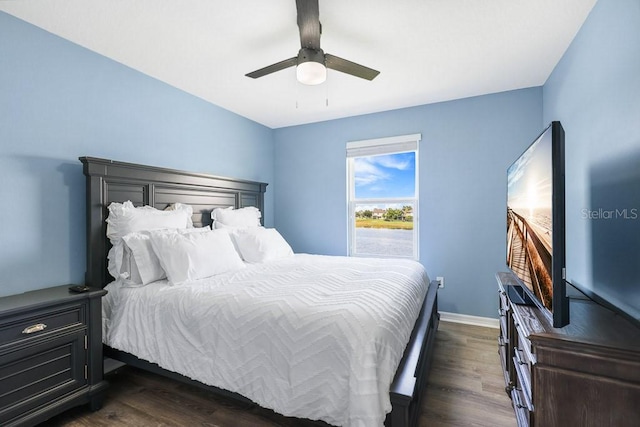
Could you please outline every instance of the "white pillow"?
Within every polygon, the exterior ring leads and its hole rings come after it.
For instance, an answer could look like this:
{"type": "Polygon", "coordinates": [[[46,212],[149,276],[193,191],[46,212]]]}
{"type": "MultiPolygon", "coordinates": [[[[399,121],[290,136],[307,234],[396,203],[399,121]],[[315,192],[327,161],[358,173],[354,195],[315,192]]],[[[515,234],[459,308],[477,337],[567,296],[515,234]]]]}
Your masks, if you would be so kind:
{"type": "Polygon", "coordinates": [[[123,277],[131,280],[131,272],[128,268],[132,261],[124,259],[128,255],[121,238],[132,232],[147,230],[166,229],[181,229],[194,227],[191,219],[193,211],[191,206],[178,203],[172,205],[163,212],[150,206],[135,207],[130,200],[123,203],[112,202],[108,208],[109,214],[107,220],[107,237],[111,240],[112,247],[108,254],[108,271],[115,278],[123,277]]]}
{"type": "Polygon", "coordinates": [[[239,209],[234,209],[232,206],[227,208],[216,208],[211,213],[211,217],[213,220],[214,228],[238,228],[257,227],[261,226],[260,220],[261,216],[260,210],[254,207],[247,207],[239,209]]]}
{"type": "Polygon", "coordinates": [[[121,241],[118,245],[121,249],[122,255],[120,259],[122,260],[120,270],[120,274],[122,278],[126,280],[126,283],[131,284],[142,284],[142,282],[138,268],[132,252],[125,242],[121,241]]]}
{"type": "Polygon", "coordinates": [[[291,247],[275,228],[253,228],[252,229],[240,230],[233,234],[236,246],[245,261],[251,263],[259,263],[282,258],[292,256],[293,252],[291,247]]]}
{"type": "Polygon", "coordinates": [[[151,244],[170,282],[174,285],[178,285],[188,281],[212,276],[230,271],[237,270],[245,267],[234,247],[228,232],[220,230],[212,230],[207,232],[182,234],[178,233],[154,233],[150,235],[151,244]]]}
{"type": "Polygon", "coordinates": [[[130,274],[129,283],[136,285],[145,285],[167,277],[165,272],[161,265],[159,260],[152,247],[151,242],[151,235],[162,233],[177,233],[182,234],[207,232],[211,231],[207,226],[200,228],[196,228],[143,231],[130,233],[123,237],[125,245],[125,250],[124,263],[127,259],[127,250],[131,253],[129,269],[130,274]]]}
{"type": "Polygon", "coordinates": [[[193,227],[192,218],[193,210],[191,206],[178,203],[172,205],[166,210],[159,210],[150,206],[135,207],[130,200],[123,203],[111,203],[108,208],[109,214],[106,220],[107,224],[107,236],[114,246],[123,237],[131,232],[147,230],[168,229],[181,229],[193,227]]]}

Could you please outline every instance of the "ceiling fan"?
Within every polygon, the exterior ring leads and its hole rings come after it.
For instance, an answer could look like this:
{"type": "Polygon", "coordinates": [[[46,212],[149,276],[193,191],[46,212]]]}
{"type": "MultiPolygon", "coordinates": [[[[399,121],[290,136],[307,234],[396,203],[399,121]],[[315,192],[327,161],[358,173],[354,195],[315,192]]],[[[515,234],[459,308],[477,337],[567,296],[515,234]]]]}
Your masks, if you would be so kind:
{"type": "Polygon", "coordinates": [[[247,77],[258,78],[296,65],[296,77],[301,83],[311,85],[321,84],[326,80],[327,68],[342,72],[353,76],[369,80],[373,80],[379,73],[378,71],[324,52],[320,47],[320,39],[322,28],[319,19],[319,11],[318,0],[296,0],[297,14],[297,22],[300,34],[301,48],[296,56],[246,74],[247,77]]]}

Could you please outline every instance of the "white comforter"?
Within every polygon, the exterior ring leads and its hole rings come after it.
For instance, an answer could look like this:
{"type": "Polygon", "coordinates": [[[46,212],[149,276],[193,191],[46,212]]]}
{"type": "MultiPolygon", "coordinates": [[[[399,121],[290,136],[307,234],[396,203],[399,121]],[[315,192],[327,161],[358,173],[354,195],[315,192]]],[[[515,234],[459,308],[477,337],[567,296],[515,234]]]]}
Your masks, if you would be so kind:
{"type": "Polygon", "coordinates": [[[134,289],[115,282],[107,286],[109,293],[103,298],[104,343],[206,384],[236,392],[283,415],[322,420],[334,425],[355,426],[381,426],[390,409],[389,388],[426,294],[429,280],[421,264],[406,260],[351,258],[299,254],[292,257],[177,286],[169,286],[165,280],[134,289]]]}

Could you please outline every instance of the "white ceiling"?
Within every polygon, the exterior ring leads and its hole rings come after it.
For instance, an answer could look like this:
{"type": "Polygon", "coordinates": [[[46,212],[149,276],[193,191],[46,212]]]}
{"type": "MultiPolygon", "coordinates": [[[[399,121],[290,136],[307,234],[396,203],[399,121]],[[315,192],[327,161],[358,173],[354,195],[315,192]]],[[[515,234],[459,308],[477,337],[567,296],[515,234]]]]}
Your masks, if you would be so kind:
{"type": "Polygon", "coordinates": [[[0,0],[1,10],[205,100],[272,128],[281,127],[543,85],[597,0],[319,0],[323,51],[378,70],[380,74],[374,81],[368,81],[330,70],[326,84],[314,87],[297,84],[294,67],[255,80],[245,77],[246,73],[296,55],[299,47],[295,0],[0,0]]]}

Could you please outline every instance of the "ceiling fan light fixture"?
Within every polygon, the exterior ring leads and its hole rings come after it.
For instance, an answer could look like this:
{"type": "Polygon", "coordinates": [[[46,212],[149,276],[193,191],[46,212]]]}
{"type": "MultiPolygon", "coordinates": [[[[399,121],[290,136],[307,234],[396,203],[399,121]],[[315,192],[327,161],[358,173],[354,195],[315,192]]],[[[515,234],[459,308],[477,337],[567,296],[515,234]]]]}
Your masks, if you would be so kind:
{"type": "Polygon", "coordinates": [[[319,19],[319,11],[318,0],[296,0],[297,22],[299,29],[301,47],[297,56],[270,65],[246,74],[246,76],[255,79],[297,65],[296,75],[299,82],[306,85],[318,85],[326,81],[327,75],[327,68],[367,80],[372,80],[380,73],[378,71],[336,56],[324,53],[320,46],[320,39],[322,31],[322,26],[319,19]]]}
{"type": "Polygon", "coordinates": [[[300,83],[308,85],[317,85],[322,83],[326,81],[327,74],[327,70],[324,64],[317,62],[311,61],[307,61],[309,62],[304,62],[297,65],[296,72],[297,79],[300,83]]]}

